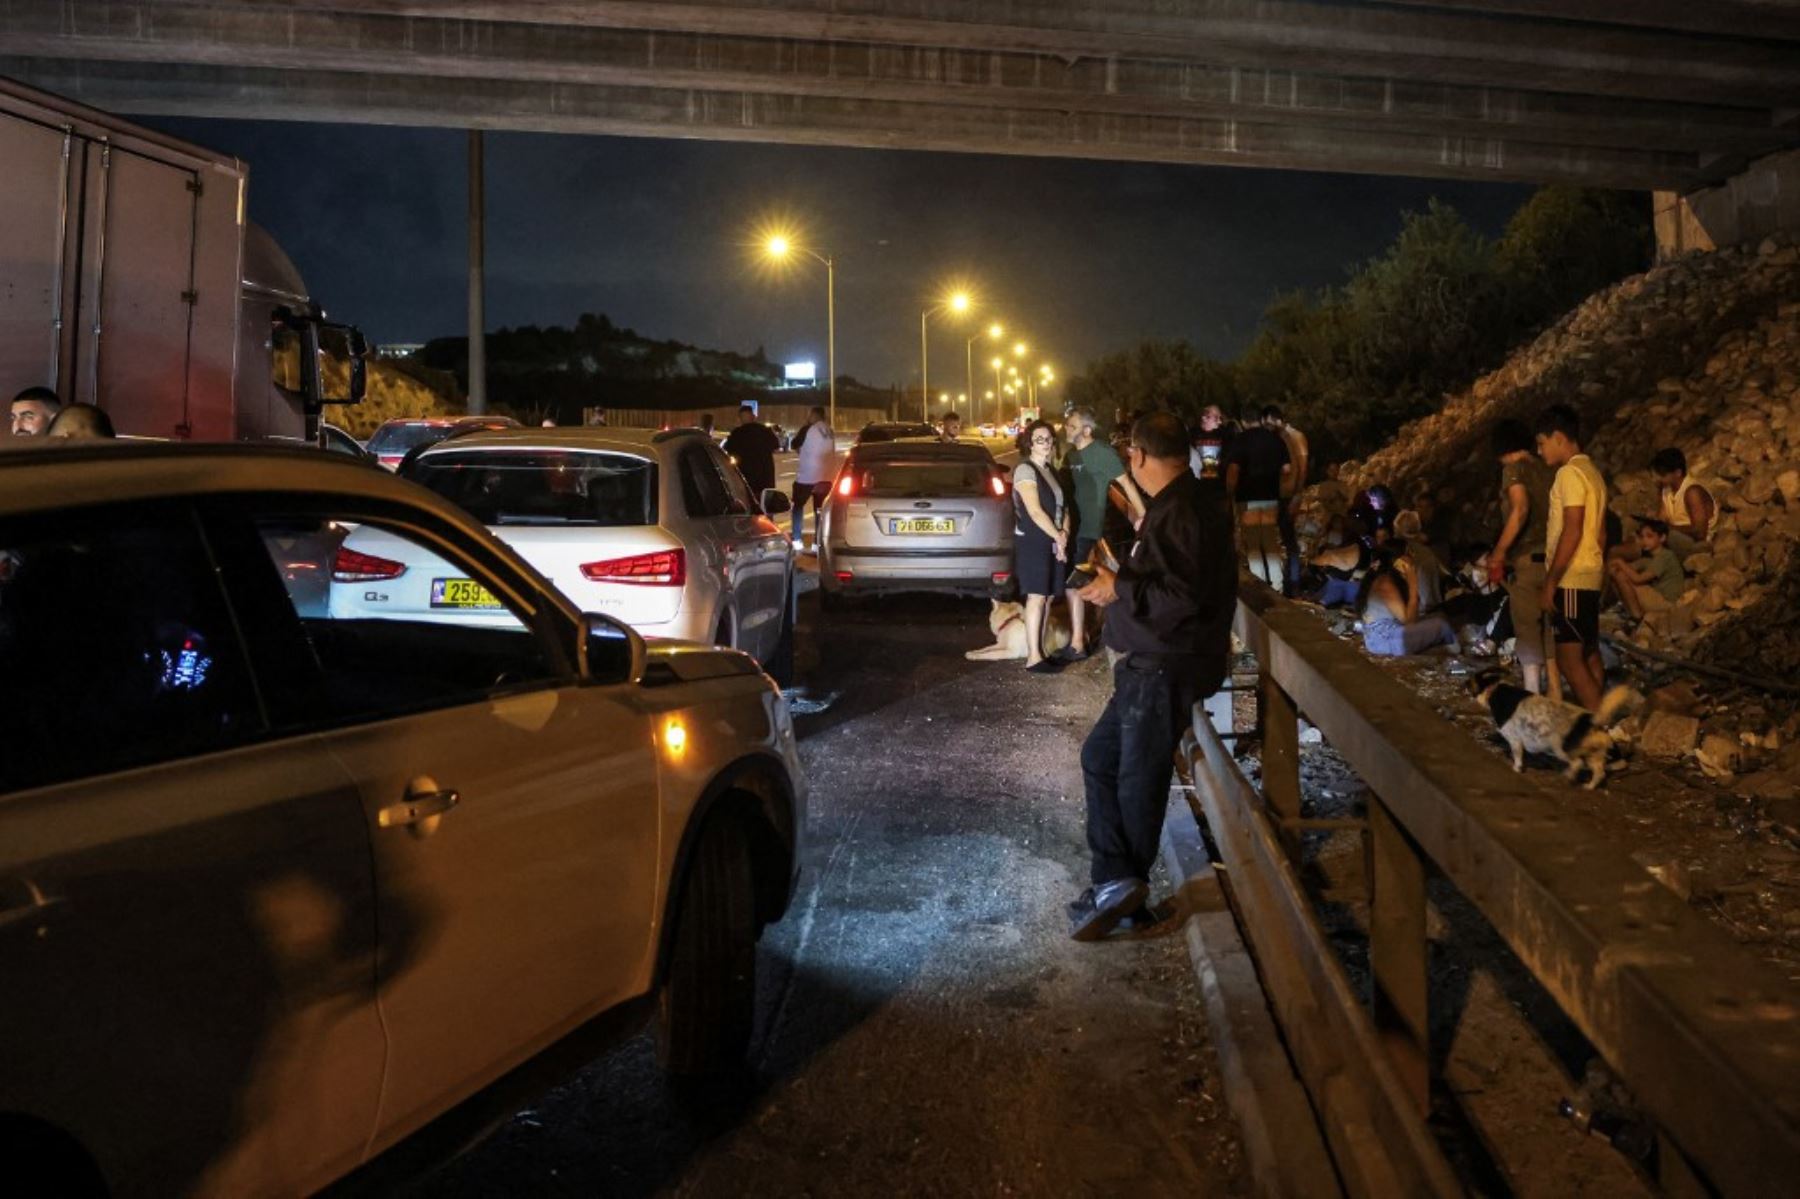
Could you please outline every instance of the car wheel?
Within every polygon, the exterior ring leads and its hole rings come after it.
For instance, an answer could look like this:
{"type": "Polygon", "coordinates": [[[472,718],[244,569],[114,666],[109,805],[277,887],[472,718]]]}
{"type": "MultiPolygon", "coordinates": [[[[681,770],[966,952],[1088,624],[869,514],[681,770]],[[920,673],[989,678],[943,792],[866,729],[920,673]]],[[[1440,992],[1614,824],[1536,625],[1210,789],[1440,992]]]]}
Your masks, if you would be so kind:
{"type": "Polygon", "coordinates": [[[767,672],[780,688],[785,689],[793,685],[795,672],[795,643],[797,615],[797,604],[794,588],[790,581],[784,606],[781,629],[776,647],[766,668],[767,672]]]}
{"type": "Polygon", "coordinates": [[[658,1002],[658,1048],[664,1069],[675,1079],[719,1076],[741,1066],[752,1030],[754,1012],[756,923],[754,882],[748,842],[739,823],[727,813],[709,817],[695,846],[675,916],[671,956],[658,1002]]]}
{"type": "Polygon", "coordinates": [[[725,648],[735,648],[732,635],[732,623],[729,611],[722,612],[713,640],[715,646],[725,648]]]}

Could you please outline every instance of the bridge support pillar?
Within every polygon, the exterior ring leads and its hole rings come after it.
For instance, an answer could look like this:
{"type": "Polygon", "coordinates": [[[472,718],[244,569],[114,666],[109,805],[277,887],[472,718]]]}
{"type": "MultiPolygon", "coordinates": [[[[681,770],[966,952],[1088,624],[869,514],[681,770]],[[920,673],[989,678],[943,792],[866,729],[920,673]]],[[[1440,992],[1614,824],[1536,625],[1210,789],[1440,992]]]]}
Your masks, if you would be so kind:
{"type": "Polygon", "coordinates": [[[1744,171],[1721,184],[1687,194],[1664,191],[1654,193],[1654,221],[1658,256],[1660,260],[1697,250],[1709,251],[1758,240],[1778,232],[1800,232],[1800,148],[1769,155],[1753,162],[1744,171]]]}
{"type": "Polygon", "coordinates": [[[485,274],[484,227],[485,217],[483,132],[472,128],[468,135],[468,413],[472,414],[486,413],[485,322],[485,274]]]}

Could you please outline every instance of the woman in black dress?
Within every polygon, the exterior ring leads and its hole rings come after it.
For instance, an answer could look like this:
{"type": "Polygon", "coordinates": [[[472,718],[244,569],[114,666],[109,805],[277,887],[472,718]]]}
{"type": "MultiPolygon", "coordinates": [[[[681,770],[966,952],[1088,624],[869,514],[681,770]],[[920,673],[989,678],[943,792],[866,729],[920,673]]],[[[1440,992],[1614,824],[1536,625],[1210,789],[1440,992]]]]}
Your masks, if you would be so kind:
{"type": "Polygon", "coordinates": [[[1044,654],[1044,635],[1052,598],[1063,592],[1068,543],[1068,510],[1054,464],[1057,434],[1048,423],[1037,419],[1020,434],[1025,455],[1014,471],[1015,543],[1014,574],[1025,597],[1025,620],[1028,642],[1026,669],[1036,673],[1053,673],[1058,666],[1044,654]]]}

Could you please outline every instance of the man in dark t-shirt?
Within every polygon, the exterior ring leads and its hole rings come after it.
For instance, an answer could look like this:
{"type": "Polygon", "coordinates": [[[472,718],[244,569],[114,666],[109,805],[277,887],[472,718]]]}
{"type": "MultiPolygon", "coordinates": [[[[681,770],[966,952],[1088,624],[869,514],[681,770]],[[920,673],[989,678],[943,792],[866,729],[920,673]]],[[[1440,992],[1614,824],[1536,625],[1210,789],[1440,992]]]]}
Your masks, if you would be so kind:
{"type": "Polygon", "coordinates": [[[1274,588],[1284,586],[1284,556],[1279,527],[1283,482],[1293,469],[1286,442],[1275,428],[1265,420],[1250,424],[1233,439],[1226,456],[1225,485],[1236,507],[1242,544],[1251,572],[1274,588]]]}
{"type": "Polygon", "coordinates": [[[776,475],[774,456],[778,446],[778,439],[773,431],[759,421],[754,406],[746,402],[739,409],[739,425],[726,437],[723,448],[736,462],[747,483],[760,503],[762,491],[775,487],[776,475]]]}

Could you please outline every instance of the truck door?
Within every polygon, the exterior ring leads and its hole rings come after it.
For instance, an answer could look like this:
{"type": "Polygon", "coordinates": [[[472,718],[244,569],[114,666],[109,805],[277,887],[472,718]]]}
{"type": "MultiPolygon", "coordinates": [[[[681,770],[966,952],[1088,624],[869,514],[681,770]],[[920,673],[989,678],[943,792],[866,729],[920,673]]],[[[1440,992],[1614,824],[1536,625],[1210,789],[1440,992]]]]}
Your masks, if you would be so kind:
{"type": "Polygon", "coordinates": [[[10,112],[0,112],[0,161],[6,171],[6,219],[0,222],[0,262],[6,265],[0,281],[0,376],[7,396],[30,385],[58,388],[65,232],[70,213],[69,147],[73,139],[62,130],[10,112]]]}
{"type": "Polygon", "coordinates": [[[199,195],[196,173],[122,148],[89,142],[86,146],[86,240],[83,248],[76,397],[110,410],[120,433],[183,439],[193,432],[194,416],[189,412],[190,334],[193,317],[196,218],[199,195]]]}

